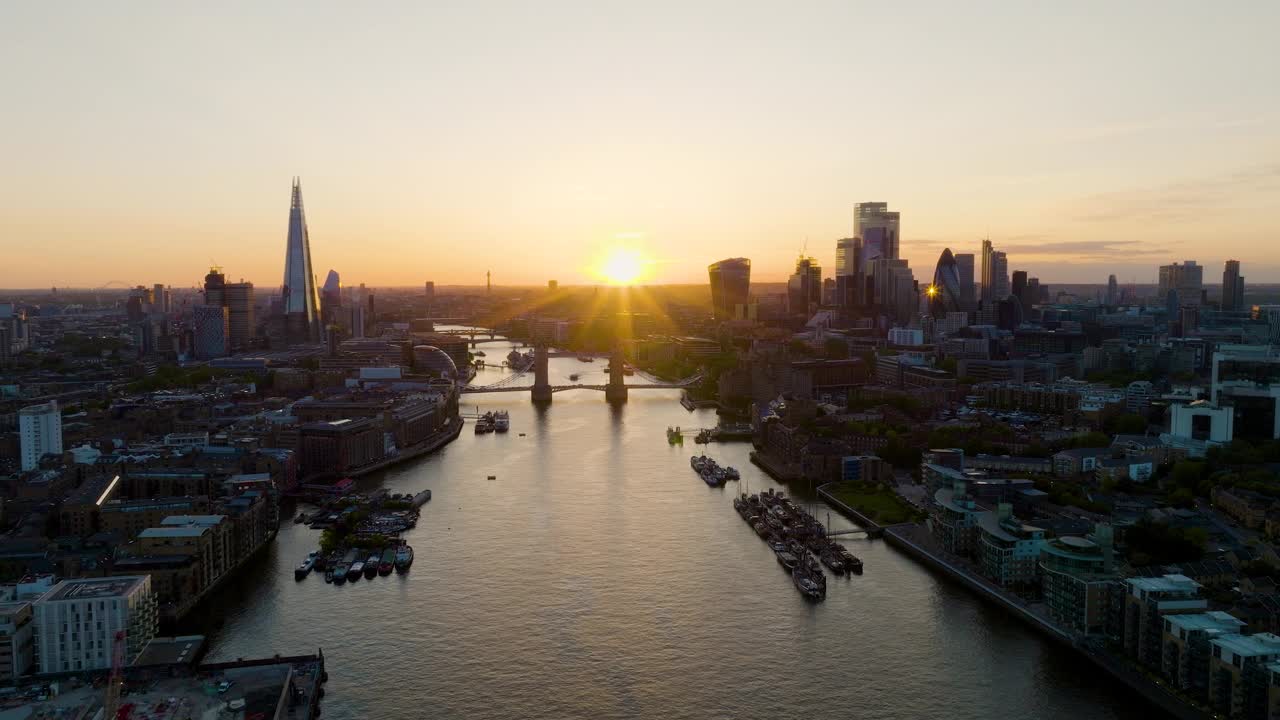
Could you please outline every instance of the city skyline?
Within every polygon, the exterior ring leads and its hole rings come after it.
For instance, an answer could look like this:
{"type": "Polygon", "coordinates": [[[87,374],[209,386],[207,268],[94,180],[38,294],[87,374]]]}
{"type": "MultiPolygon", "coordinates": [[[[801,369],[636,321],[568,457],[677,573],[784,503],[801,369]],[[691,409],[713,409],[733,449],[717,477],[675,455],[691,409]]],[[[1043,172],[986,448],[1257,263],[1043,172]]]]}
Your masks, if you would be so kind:
{"type": "Polygon", "coordinates": [[[904,54],[897,38],[915,38],[917,16],[872,6],[820,5],[802,17],[746,7],[735,13],[657,5],[611,16],[578,35],[584,5],[508,10],[496,27],[468,8],[349,16],[339,9],[263,10],[247,28],[233,14],[197,16],[176,8],[126,16],[84,4],[72,15],[33,5],[10,14],[1,51],[12,73],[0,231],[10,244],[0,287],[92,286],[150,277],[175,286],[195,285],[209,260],[236,265],[237,274],[265,289],[278,283],[280,235],[279,188],[284,176],[307,178],[316,265],[374,285],[479,284],[489,269],[498,284],[593,283],[600,256],[621,245],[649,259],[648,283],[698,283],[707,263],[722,257],[751,256],[758,282],[784,281],[799,249],[835,269],[835,241],[850,234],[854,204],[882,198],[905,217],[899,252],[914,267],[930,266],[944,247],[967,254],[987,235],[1020,267],[1048,282],[1155,282],[1156,266],[1189,256],[1210,267],[1241,258],[1253,283],[1280,282],[1279,222],[1268,207],[1280,185],[1280,105],[1263,70],[1274,59],[1265,30],[1280,21],[1274,3],[1236,7],[1232,23],[1196,4],[1125,7],[1051,20],[1034,9],[934,8],[940,29],[924,46],[904,54]],[[843,27],[873,26],[858,54],[838,51],[843,27]],[[862,112],[868,92],[892,112],[862,112]],[[347,50],[335,56],[322,47],[341,37],[347,50]],[[1219,48],[1212,54],[1183,52],[1194,45],[1219,48]],[[514,252],[489,251],[516,238],[514,252]],[[298,107],[324,108],[299,120],[298,107]]]}

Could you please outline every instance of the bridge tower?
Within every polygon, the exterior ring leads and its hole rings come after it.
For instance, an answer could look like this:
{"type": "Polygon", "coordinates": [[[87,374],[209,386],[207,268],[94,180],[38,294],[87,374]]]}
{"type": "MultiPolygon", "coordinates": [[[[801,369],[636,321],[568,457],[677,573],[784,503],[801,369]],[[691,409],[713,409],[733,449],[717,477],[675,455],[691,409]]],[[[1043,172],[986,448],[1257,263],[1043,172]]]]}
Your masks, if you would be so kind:
{"type": "Polygon", "coordinates": [[[553,395],[549,380],[548,363],[548,347],[542,343],[536,343],[534,351],[534,383],[532,387],[532,400],[536,403],[550,403],[553,395]]]}
{"type": "Polygon", "coordinates": [[[619,347],[616,345],[610,357],[609,379],[605,390],[606,400],[611,403],[625,403],[628,398],[628,390],[625,384],[625,377],[624,368],[625,360],[619,347]]]}

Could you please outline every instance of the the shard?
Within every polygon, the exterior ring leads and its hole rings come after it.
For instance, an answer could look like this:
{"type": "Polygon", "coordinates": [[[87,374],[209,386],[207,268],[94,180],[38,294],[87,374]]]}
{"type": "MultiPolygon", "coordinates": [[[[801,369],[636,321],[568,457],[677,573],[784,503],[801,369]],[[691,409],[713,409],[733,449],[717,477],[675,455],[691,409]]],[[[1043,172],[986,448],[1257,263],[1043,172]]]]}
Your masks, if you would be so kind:
{"type": "Polygon", "coordinates": [[[299,179],[294,177],[289,218],[285,267],[283,285],[283,304],[288,342],[293,343],[319,342],[321,338],[320,328],[319,299],[312,267],[308,234],[299,179]]]}

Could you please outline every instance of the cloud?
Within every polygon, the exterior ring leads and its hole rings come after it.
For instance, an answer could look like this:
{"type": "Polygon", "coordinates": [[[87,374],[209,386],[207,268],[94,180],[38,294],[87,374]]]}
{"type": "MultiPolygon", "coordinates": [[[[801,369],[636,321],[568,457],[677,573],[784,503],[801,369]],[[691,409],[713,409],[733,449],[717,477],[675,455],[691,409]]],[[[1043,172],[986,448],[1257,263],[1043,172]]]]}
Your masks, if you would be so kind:
{"type": "Polygon", "coordinates": [[[1225,174],[1167,184],[1152,188],[1095,194],[1082,200],[1075,219],[1087,222],[1109,222],[1127,220],[1177,220],[1203,217],[1207,213],[1226,208],[1229,203],[1243,194],[1273,192],[1280,189],[1280,161],[1273,161],[1244,168],[1225,174]]]}
{"type": "Polygon", "coordinates": [[[1021,244],[997,244],[996,249],[1004,251],[1013,256],[1058,256],[1067,255],[1074,256],[1078,259],[1093,259],[1126,258],[1144,255],[1162,255],[1170,253],[1167,248],[1152,247],[1139,241],[1060,241],[1044,240],[1046,241],[1021,244]]]}

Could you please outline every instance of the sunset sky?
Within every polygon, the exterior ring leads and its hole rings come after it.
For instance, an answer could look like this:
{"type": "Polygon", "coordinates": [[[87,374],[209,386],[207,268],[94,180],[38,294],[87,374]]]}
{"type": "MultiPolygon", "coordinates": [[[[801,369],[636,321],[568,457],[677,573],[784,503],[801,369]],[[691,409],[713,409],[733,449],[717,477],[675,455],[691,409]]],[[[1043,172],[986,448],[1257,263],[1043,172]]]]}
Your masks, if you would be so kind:
{"type": "Polygon", "coordinates": [[[113,281],[191,286],[213,260],[231,276],[271,287],[281,283],[290,180],[302,176],[316,274],[337,268],[348,285],[480,284],[490,269],[496,284],[594,282],[603,257],[618,245],[648,261],[644,282],[706,282],[705,265],[726,256],[748,255],[759,280],[782,280],[803,246],[830,270],[837,238],[850,234],[854,203],[883,200],[902,213],[902,253],[925,280],[943,247],[974,253],[985,234],[1020,268],[1051,282],[1154,281],[1158,264],[1190,258],[1210,266],[1205,282],[1217,282],[1225,257],[1239,258],[1248,281],[1280,281],[1280,2],[735,2],[548,2],[513,3],[221,3],[10,3],[0,13],[0,287],[96,286],[113,281]]]}

